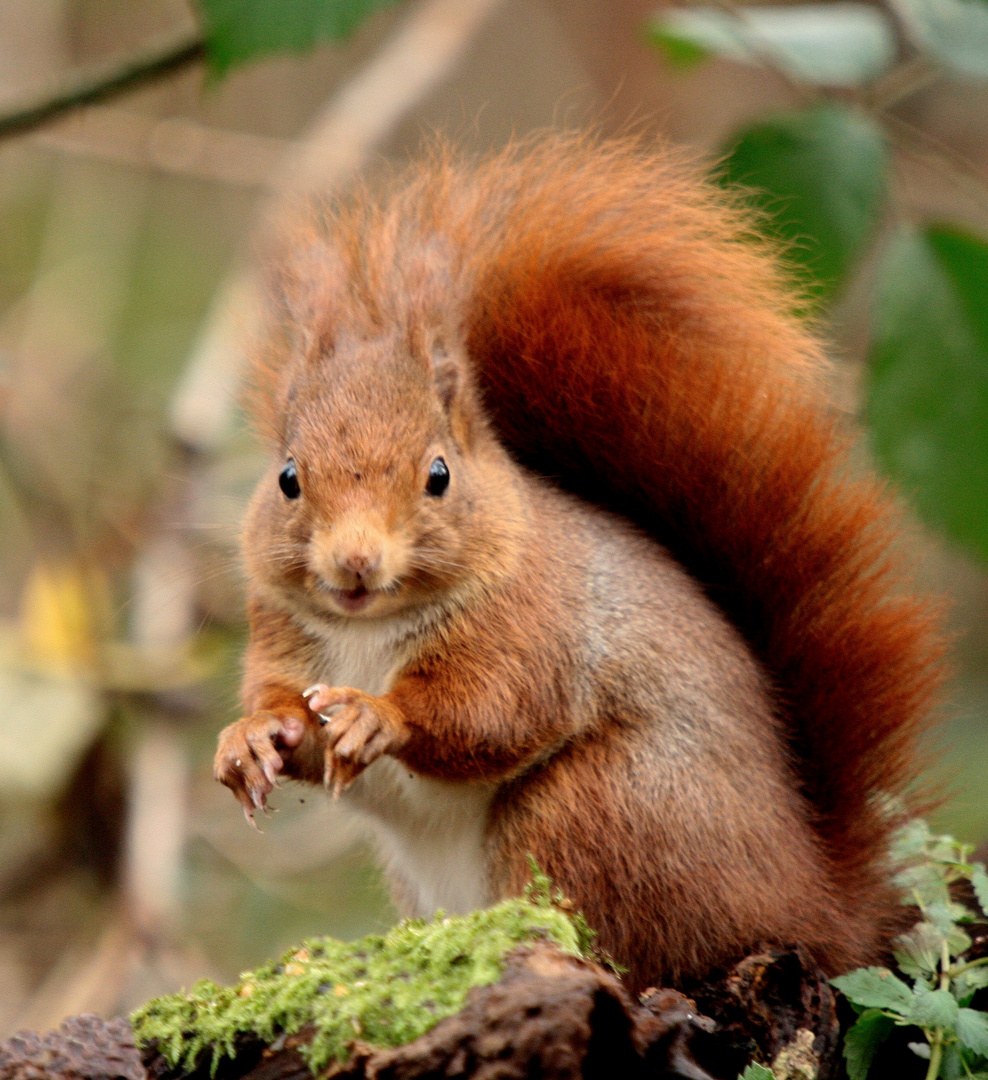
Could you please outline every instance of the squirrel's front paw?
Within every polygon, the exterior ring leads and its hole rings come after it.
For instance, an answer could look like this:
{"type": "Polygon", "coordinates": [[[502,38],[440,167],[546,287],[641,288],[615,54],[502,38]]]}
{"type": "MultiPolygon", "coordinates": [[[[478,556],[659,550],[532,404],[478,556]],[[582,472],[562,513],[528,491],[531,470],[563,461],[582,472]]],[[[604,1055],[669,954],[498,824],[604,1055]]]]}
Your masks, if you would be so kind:
{"type": "Polygon", "coordinates": [[[319,685],[306,694],[310,709],[319,715],[325,738],[325,784],[337,796],[369,765],[383,754],[395,754],[408,740],[407,730],[399,710],[385,700],[351,688],[335,688],[319,685]]]}
{"type": "Polygon", "coordinates": [[[248,822],[256,828],[253,811],[264,809],[267,795],[271,792],[284,765],[284,760],[277,747],[290,750],[297,746],[304,736],[305,724],[299,718],[291,716],[280,717],[272,712],[262,711],[228,725],[220,734],[218,748],[214,760],[214,777],[230,788],[241,804],[248,822]]]}

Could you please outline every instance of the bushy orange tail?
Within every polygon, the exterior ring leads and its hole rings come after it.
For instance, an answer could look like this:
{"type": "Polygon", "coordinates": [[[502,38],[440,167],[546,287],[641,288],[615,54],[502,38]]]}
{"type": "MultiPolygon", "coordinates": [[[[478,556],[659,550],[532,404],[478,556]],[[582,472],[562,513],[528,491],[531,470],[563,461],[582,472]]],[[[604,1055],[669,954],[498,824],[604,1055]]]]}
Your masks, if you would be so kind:
{"type": "Polygon", "coordinates": [[[892,821],[885,796],[903,796],[917,775],[917,745],[945,671],[937,604],[909,593],[898,510],[879,481],[851,459],[852,434],[827,398],[820,344],[793,313],[794,296],[781,279],[773,256],[751,237],[750,221],[693,170],[621,144],[601,147],[566,139],[498,157],[474,183],[485,192],[462,221],[462,244],[496,206],[498,219],[474,257],[474,290],[467,312],[470,351],[478,363],[489,408],[504,439],[527,464],[583,495],[627,514],[658,538],[700,580],[744,634],[774,679],[807,795],[818,810],[818,828],[834,860],[839,887],[859,896],[881,887],[892,821]]]}
{"type": "MultiPolygon", "coordinates": [[[[852,459],[853,436],[828,399],[821,345],[794,313],[795,301],[770,251],[754,237],[750,219],[694,168],[631,141],[603,142],[561,135],[512,148],[475,167],[460,166],[441,152],[382,203],[361,195],[345,211],[324,212],[321,242],[309,227],[306,242],[323,248],[319,266],[339,265],[338,285],[323,281],[326,322],[362,321],[365,331],[457,311],[493,420],[504,441],[524,463],[580,494],[630,516],[670,549],[738,625],[774,679],[780,711],[788,718],[793,754],[833,863],[838,887],[862,899],[885,890],[885,856],[893,821],[886,796],[902,796],[917,776],[916,745],[944,672],[936,605],[909,592],[901,553],[899,512],[879,481],[852,459]]],[[[290,272],[282,283],[290,295],[306,275],[303,268],[295,282],[290,272]]]]}

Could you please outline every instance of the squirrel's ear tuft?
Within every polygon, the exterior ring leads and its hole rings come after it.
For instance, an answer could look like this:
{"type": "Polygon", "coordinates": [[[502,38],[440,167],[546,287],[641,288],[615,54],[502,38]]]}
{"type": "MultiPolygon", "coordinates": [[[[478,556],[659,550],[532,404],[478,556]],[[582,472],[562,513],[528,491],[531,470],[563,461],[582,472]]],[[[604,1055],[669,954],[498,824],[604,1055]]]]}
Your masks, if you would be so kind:
{"type": "Polygon", "coordinates": [[[446,338],[440,335],[432,341],[429,353],[437,390],[444,409],[449,414],[457,398],[460,387],[460,373],[459,368],[446,343],[446,338]]]}
{"type": "Polygon", "coordinates": [[[329,244],[319,241],[312,241],[293,251],[290,257],[273,266],[271,276],[272,291],[284,325],[298,352],[307,357],[322,356],[333,349],[336,327],[336,314],[346,274],[339,252],[329,244]]]}
{"type": "Polygon", "coordinates": [[[408,347],[413,356],[417,356],[424,360],[433,379],[442,406],[447,415],[451,415],[460,395],[462,387],[462,375],[451,342],[451,335],[445,330],[437,328],[425,328],[421,323],[413,322],[408,329],[408,347]]]}

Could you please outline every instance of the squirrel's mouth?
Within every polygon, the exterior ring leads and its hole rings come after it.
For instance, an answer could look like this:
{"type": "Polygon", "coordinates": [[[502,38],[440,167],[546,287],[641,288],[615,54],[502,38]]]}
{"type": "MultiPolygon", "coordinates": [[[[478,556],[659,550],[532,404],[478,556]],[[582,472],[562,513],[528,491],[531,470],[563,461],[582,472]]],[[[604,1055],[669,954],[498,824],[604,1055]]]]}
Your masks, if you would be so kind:
{"type": "Polygon", "coordinates": [[[331,587],[327,590],[338,605],[348,612],[358,612],[367,607],[376,595],[377,590],[369,590],[361,584],[352,589],[347,590],[331,587]]]}
{"type": "Polygon", "coordinates": [[[376,599],[397,594],[402,586],[397,579],[386,584],[371,588],[363,584],[359,584],[352,588],[346,589],[331,585],[322,577],[316,574],[315,579],[316,586],[331,598],[335,606],[348,613],[356,614],[364,610],[376,599]]]}

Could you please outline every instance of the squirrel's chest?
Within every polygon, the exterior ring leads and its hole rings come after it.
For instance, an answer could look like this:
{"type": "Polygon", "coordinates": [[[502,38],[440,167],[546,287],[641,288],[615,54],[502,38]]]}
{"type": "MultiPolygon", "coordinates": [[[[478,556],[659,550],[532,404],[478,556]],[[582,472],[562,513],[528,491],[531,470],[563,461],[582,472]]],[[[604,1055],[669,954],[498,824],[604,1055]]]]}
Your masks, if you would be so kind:
{"type": "MultiPolygon", "coordinates": [[[[392,757],[383,757],[367,768],[341,796],[340,808],[357,813],[370,827],[406,914],[427,917],[441,908],[451,913],[467,913],[489,903],[485,842],[493,785],[442,781],[416,775],[392,757]]],[[[377,696],[387,692],[410,657],[407,642],[386,627],[359,624],[342,628],[326,641],[324,664],[315,677],[334,686],[351,686],[377,696]]]]}
{"type": "Polygon", "coordinates": [[[320,670],[316,675],[317,679],[331,686],[348,686],[378,697],[389,690],[407,659],[407,649],[401,635],[388,625],[358,623],[354,625],[340,627],[325,639],[325,649],[320,670]]]}
{"type": "Polygon", "coordinates": [[[490,807],[495,787],[490,784],[443,781],[415,774],[394,758],[382,757],[361,774],[340,798],[341,805],[360,814],[371,830],[404,914],[427,918],[440,909],[453,914],[465,914],[490,903],[486,843],[490,807]]]}

